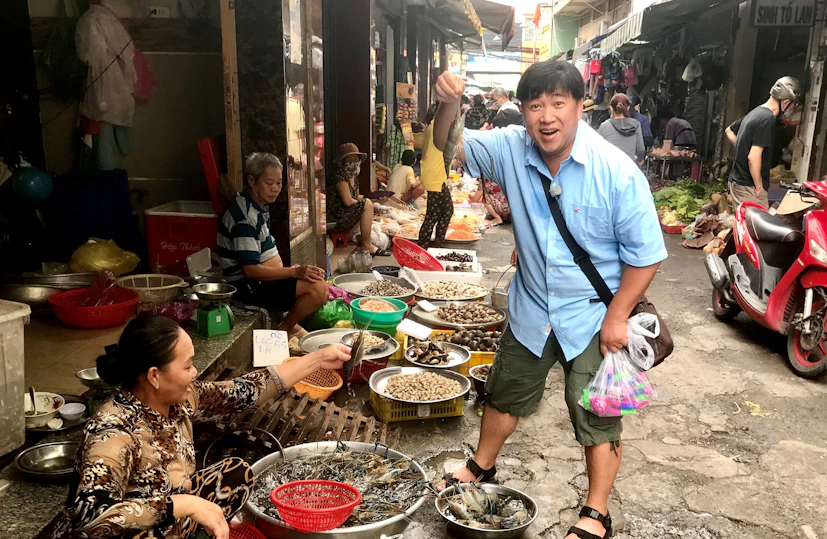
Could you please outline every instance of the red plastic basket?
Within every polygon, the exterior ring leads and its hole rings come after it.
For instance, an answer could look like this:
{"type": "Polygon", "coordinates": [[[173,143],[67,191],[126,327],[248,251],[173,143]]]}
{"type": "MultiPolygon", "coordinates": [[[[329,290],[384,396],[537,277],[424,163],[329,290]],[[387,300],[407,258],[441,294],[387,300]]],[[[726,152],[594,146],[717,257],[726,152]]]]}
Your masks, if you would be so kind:
{"type": "Polygon", "coordinates": [[[421,247],[408,240],[398,237],[393,239],[393,254],[398,263],[403,266],[420,271],[444,271],[444,267],[436,258],[421,247]]]}
{"type": "MultiPolygon", "coordinates": [[[[368,383],[372,374],[387,367],[388,363],[388,358],[371,361],[364,361],[350,373],[350,383],[368,383]]],[[[344,368],[335,370],[344,380],[344,368]]]]}
{"type": "Polygon", "coordinates": [[[252,525],[246,524],[236,527],[230,526],[229,539],[267,539],[267,536],[262,532],[252,525]]]}
{"type": "Polygon", "coordinates": [[[299,531],[307,533],[327,531],[336,528],[345,522],[361,501],[361,494],[357,489],[347,484],[332,481],[310,480],[291,482],[277,487],[270,492],[270,499],[284,522],[299,531]]]}
{"type": "Polygon", "coordinates": [[[138,302],[138,294],[131,290],[116,288],[111,289],[112,296],[116,303],[107,306],[95,307],[80,306],[79,304],[87,295],[89,288],[70,290],[52,295],[49,299],[54,314],[64,323],[70,326],[88,329],[106,328],[122,324],[134,313],[138,302]]]}

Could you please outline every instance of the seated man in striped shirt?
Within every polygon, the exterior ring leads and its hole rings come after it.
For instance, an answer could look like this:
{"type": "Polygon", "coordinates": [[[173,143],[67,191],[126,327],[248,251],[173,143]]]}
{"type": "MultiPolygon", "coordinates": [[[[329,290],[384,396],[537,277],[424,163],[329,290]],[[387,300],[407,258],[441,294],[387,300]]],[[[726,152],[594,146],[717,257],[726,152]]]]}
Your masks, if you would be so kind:
{"type": "Polygon", "coordinates": [[[289,311],[279,328],[291,335],[304,332],[297,323],[323,306],[328,298],[328,290],[325,281],[325,271],[315,266],[301,266],[285,268],[269,230],[269,216],[268,205],[274,203],[282,188],[282,165],[276,156],[268,153],[251,153],[245,161],[245,187],[225,213],[219,224],[217,251],[226,280],[238,288],[239,299],[247,303],[280,312],[289,311]]]}

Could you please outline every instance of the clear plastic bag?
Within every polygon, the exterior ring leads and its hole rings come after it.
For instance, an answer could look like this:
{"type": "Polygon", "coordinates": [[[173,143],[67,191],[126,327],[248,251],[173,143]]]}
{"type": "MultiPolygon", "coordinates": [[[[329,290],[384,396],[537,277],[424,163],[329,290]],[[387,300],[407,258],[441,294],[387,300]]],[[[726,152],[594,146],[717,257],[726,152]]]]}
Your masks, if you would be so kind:
{"type": "Polygon", "coordinates": [[[646,338],[655,338],[660,332],[659,324],[656,316],[649,313],[639,313],[627,321],[629,345],[616,353],[610,352],[606,355],[597,372],[583,392],[578,404],[587,410],[601,417],[618,417],[634,413],[656,397],[656,393],[645,371],[652,366],[654,353],[646,338]]]}
{"type": "Polygon", "coordinates": [[[130,36],[115,13],[105,5],[91,5],[78,22],[75,34],[76,47],[78,56],[88,67],[86,82],[88,89],[81,103],[81,114],[91,119],[121,126],[132,126],[135,108],[134,87],[137,75],[135,71],[133,57],[135,49],[130,36]]]}

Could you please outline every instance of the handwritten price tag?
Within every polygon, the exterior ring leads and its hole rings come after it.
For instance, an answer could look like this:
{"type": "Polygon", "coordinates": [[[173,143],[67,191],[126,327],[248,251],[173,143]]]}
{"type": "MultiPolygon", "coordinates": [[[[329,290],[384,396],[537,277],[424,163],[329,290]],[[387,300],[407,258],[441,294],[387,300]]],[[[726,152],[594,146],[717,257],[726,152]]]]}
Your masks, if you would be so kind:
{"type": "Polygon", "coordinates": [[[274,330],[253,330],[253,367],[277,366],[281,364],[290,357],[289,350],[289,338],[286,331],[274,330]]]}

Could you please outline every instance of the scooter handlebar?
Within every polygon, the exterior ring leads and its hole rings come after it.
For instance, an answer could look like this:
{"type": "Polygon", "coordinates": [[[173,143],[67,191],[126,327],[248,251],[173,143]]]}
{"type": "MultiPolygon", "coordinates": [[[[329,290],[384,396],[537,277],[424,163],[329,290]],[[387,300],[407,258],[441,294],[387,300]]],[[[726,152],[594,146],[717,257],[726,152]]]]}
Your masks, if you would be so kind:
{"type": "Polygon", "coordinates": [[[801,186],[794,184],[784,182],[780,182],[779,186],[784,189],[797,191],[798,190],[799,190],[801,186]]]}

